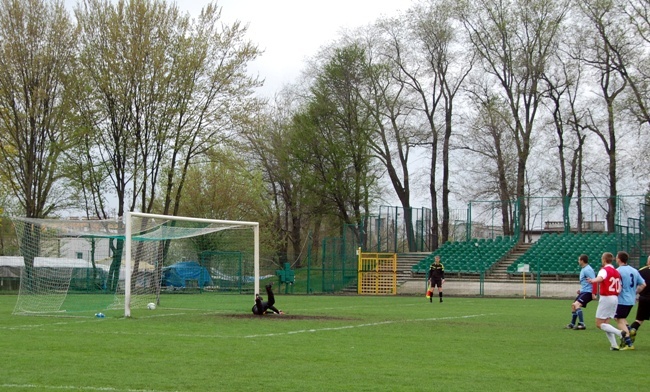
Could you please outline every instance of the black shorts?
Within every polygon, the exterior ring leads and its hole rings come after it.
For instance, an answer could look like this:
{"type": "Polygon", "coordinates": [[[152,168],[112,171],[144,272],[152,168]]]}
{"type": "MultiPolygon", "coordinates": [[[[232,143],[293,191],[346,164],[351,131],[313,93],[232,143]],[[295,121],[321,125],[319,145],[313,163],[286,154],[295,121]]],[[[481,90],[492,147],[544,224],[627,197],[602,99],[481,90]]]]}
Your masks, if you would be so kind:
{"type": "Polygon", "coordinates": [[[636,320],[650,320],[650,299],[648,300],[640,299],[638,303],[638,305],[636,315],[636,320]]]}
{"type": "Polygon", "coordinates": [[[617,319],[626,319],[628,316],[633,307],[633,305],[619,305],[621,304],[617,305],[616,312],[614,318],[617,319]]]}
{"type": "Polygon", "coordinates": [[[437,286],[438,288],[442,288],[442,279],[438,278],[433,278],[431,282],[431,287],[433,288],[437,286]]]}
{"type": "Polygon", "coordinates": [[[592,293],[588,292],[582,292],[576,297],[575,302],[579,302],[581,305],[581,307],[586,308],[588,303],[592,301],[593,297],[592,293]]]}

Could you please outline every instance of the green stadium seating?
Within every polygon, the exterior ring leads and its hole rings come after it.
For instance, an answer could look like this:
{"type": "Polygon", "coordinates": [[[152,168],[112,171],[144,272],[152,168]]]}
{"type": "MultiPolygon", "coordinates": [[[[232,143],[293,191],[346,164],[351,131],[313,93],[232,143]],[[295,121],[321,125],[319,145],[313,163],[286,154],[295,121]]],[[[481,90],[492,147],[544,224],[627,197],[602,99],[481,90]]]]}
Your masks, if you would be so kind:
{"type": "Polygon", "coordinates": [[[592,265],[598,270],[600,263],[600,258],[603,252],[609,251],[613,252],[616,247],[616,234],[600,233],[556,233],[550,234],[544,233],[534,245],[522,256],[507,268],[508,273],[516,273],[518,263],[528,263],[533,274],[539,271],[541,275],[573,275],[579,273],[578,258],[581,254],[587,254],[592,265]]]}
{"type": "Polygon", "coordinates": [[[487,270],[504,257],[512,248],[516,244],[516,239],[510,236],[504,237],[500,236],[494,239],[475,239],[468,241],[463,241],[447,242],[430,255],[411,268],[414,273],[427,273],[431,264],[432,264],[435,256],[440,256],[446,272],[451,273],[460,273],[479,274],[487,270]]]}

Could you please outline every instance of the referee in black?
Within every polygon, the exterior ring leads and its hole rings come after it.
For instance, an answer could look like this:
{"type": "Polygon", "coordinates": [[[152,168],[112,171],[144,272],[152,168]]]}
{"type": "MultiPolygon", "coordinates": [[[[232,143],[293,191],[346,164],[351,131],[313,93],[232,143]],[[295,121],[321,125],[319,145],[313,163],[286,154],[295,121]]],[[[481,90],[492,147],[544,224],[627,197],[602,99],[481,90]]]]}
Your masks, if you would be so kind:
{"type": "MultiPolygon", "coordinates": [[[[438,288],[439,302],[443,302],[443,293],[442,286],[444,282],[444,266],[440,262],[440,256],[435,256],[434,263],[430,267],[428,274],[428,284],[431,288],[433,295],[433,289],[437,286],[438,288]]],[[[432,297],[430,297],[430,302],[432,302],[432,297]]]]}

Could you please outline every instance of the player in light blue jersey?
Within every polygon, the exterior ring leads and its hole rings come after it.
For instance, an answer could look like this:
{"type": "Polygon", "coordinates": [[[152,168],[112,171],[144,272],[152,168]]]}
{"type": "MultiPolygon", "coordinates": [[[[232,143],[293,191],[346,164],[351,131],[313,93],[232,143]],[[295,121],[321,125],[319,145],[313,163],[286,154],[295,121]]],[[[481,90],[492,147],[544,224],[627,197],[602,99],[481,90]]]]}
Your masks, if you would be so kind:
{"type": "MultiPolygon", "coordinates": [[[[644,280],[636,269],[628,265],[629,256],[626,252],[622,251],[617,254],[616,260],[619,266],[617,269],[621,276],[621,281],[622,289],[618,297],[618,304],[615,316],[618,328],[629,335],[629,329],[626,319],[635,303],[637,294],[645,288],[646,284],[644,280]]],[[[624,345],[623,338],[620,346],[624,345]]]]}
{"type": "Polygon", "coordinates": [[[572,305],[572,316],[571,323],[566,326],[567,329],[583,330],[586,329],[582,308],[586,308],[587,304],[595,298],[595,284],[589,283],[588,279],[595,279],[596,275],[593,269],[589,264],[588,257],[585,253],[579,256],[578,262],[581,268],[579,279],[581,287],[577,292],[577,296],[572,305]],[[578,319],[578,324],[575,323],[578,319]]]}

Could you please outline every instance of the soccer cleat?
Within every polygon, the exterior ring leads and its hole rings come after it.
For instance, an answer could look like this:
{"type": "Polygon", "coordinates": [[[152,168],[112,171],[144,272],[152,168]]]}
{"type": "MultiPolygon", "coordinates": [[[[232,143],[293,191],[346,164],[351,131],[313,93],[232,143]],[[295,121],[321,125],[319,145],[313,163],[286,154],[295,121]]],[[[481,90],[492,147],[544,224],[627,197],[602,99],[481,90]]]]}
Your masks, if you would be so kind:
{"type": "Polygon", "coordinates": [[[574,329],[575,326],[573,324],[569,324],[565,326],[565,329],[574,329]]]}
{"type": "Polygon", "coordinates": [[[620,342],[618,347],[620,348],[618,349],[622,349],[627,346],[626,345],[624,338],[621,338],[620,342]]]}
{"type": "Polygon", "coordinates": [[[626,331],[621,331],[621,340],[619,346],[620,349],[631,349],[628,347],[633,347],[631,339],[626,331]]]}
{"type": "Polygon", "coordinates": [[[628,333],[625,333],[623,330],[622,337],[623,339],[624,337],[625,344],[629,347],[630,347],[634,344],[633,343],[628,333]]]}
{"type": "Polygon", "coordinates": [[[630,330],[630,339],[632,343],[634,343],[636,335],[637,330],[633,328],[631,329],[630,330]]]}
{"type": "Polygon", "coordinates": [[[619,351],[619,348],[617,347],[610,347],[610,351],[619,351]]]}
{"type": "Polygon", "coordinates": [[[579,324],[572,329],[577,330],[585,330],[586,328],[587,327],[583,324],[579,324]]]}
{"type": "Polygon", "coordinates": [[[628,345],[630,346],[625,346],[619,349],[622,351],[630,350],[634,350],[635,349],[633,345],[628,345]]]}
{"type": "Polygon", "coordinates": [[[621,332],[621,336],[619,345],[619,349],[621,349],[626,346],[626,342],[627,334],[626,332],[622,330],[621,332]]]}

